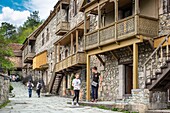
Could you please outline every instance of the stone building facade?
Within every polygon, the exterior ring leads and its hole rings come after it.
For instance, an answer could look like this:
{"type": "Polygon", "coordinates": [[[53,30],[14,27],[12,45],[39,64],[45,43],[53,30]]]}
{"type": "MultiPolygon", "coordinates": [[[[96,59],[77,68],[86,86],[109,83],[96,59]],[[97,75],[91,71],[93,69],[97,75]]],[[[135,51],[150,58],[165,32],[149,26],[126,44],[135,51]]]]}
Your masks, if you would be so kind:
{"type": "Polygon", "coordinates": [[[45,52],[47,53],[46,58],[47,59],[46,63],[33,71],[35,78],[37,77],[43,80],[46,86],[49,86],[49,91],[56,94],[56,93],[62,96],[66,96],[70,95],[71,85],[72,78],[76,72],[80,72],[82,81],[82,98],[90,99],[90,88],[91,72],[90,68],[96,65],[103,78],[102,84],[99,88],[99,100],[106,101],[113,101],[116,103],[128,104],[136,106],[132,109],[135,111],[139,110],[141,105],[145,106],[140,109],[157,108],[167,108],[167,98],[162,98],[168,96],[167,89],[163,91],[162,90],[150,91],[153,89],[149,89],[155,82],[158,78],[156,72],[165,68],[166,67],[161,67],[163,63],[167,62],[169,45],[163,44],[159,47],[160,42],[163,40],[169,31],[169,8],[170,4],[169,0],[138,0],[132,1],[128,0],[125,4],[124,0],[106,1],[99,0],[98,2],[92,2],[84,0],[61,0],[56,5],[50,15],[35,34],[36,39],[35,44],[35,58],[45,52]],[[149,57],[156,49],[154,56],[149,57]],[[81,65],[77,65],[82,58],[81,65]],[[76,65],[70,64],[76,61],[76,65]],[[150,85],[148,85],[148,80],[150,80],[150,85]],[[83,53],[82,57],[79,53],[83,53]]]}

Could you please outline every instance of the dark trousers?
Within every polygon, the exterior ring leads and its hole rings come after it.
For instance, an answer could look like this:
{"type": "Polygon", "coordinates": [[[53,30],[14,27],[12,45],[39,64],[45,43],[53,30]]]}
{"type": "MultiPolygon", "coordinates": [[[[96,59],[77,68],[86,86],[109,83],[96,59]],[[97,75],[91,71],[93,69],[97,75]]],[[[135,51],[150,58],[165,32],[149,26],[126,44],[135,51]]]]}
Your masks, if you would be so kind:
{"type": "Polygon", "coordinates": [[[79,94],[80,90],[74,90],[75,96],[74,94],[73,102],[77,97],[77,102],[76,100],[77,104],[79,100],[79,94]]]}
{"type": "Polygon", "coordinates": [[[32,95],[32,89],[28,89],[29,97],[33,96],[32,95]]]}
{"type": "Polygon", "coordinates": [[[92,98],[93,100],[98,99],[98,85],[97,87],[93,86],[92,87],[92,98]]]}
{"type": "Polygon", "coordinates": [[[40,89],[38,89],[36,90],[38,97],[40,97],[40,89]]]}

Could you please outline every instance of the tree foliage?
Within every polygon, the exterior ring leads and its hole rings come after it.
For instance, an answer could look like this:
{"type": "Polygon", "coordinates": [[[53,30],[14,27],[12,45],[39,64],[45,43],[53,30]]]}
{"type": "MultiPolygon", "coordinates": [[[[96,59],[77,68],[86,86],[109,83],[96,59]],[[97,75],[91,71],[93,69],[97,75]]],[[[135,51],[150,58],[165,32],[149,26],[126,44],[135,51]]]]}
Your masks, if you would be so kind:
{"type": "Polygon", "coordinates": [[[39,14],[38,16],[39,12],[37,11],[35,11],[30,14],[30,15],[27,19],[22,26],[18,27],[15,27],[15,26],[11,24],[6,22],[2,22],[0,28],[0,67],[4,68],[5,69],[11,69],[13,67],[13,63],[7,58],[14,55],[13,54],[13,53],[9,45],[11,43],[23,43],[28,36],[37,28],[39,27],[39,25],[43,22],[40,19],[39,14]]]}

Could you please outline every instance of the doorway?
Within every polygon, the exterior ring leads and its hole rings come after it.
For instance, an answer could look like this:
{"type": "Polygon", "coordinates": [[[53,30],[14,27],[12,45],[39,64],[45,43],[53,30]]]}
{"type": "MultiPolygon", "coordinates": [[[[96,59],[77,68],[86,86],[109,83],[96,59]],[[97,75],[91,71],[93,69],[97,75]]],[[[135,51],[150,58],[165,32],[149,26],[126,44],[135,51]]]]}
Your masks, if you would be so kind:
{"type": "Polygon", "coordinates": [[[125,67],[125,94],[131,94],[131,90],[133,89],[133,65],[131,64],[126,64],[125,67]]]}

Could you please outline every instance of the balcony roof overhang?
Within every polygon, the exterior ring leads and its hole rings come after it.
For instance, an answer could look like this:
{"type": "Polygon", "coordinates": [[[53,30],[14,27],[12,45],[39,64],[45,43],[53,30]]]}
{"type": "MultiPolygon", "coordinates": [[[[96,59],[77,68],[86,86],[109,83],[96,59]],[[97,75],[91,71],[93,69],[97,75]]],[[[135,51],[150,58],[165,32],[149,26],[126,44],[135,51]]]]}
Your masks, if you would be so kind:
{"type": "Polygon", "coordinates": [[[33,57],[27,57],[26,59],[25,57],[24,63],[32,63],[33,59],[33,57]]]}
{"type": "MultiPolygon", "coordinates": [[[[78,34],[83,36],[84,34],[84,21],[81,22],[75,27],[64,35],[64,36],[54,43],[55,45],[59,43],[62,45],[69,44],[67,43],[71,42],[71,34],[75,34],[74,35],[76,34],[76,30],[77,30],[81,33],[78,34]]],[[[87,25],[87,29],[89,29],[88,23],[87,25]]],[[[89,22],[89,17],[87,18],[88,22],[87,23],[89,22]]]]}

